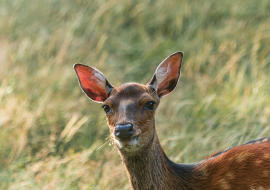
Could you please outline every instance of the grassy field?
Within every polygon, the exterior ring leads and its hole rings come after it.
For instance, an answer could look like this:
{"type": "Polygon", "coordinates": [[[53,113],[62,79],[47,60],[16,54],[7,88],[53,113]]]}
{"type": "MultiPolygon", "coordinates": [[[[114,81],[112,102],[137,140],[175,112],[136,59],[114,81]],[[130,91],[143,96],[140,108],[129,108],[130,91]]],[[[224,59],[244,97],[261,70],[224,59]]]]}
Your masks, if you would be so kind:
{"type": "Polygon", "coordinates": [[[22,0],[18,1],[0,0],[0,7],[0,176],[1,180],[0,189],[55,189],[93,189],[98,190],[109,189],[129,189],[128,180],[120,157],[115,149],[108,143],[103,146],[108,140],[109,132],[101,105],[90,101],[80,89],[73,67],[74,63],[78,62],[98,68],[114,86],[127,82],[148,83],[159,63],[169,55],[177,51],[184,51],[185,55],[179,84],[174,92],[163,98],[156,114],[157,129],[164,150],[173,161],[187,163],[198,162],[211,153],[258,138],[270,135],[270,0],[256,1],[252,0],[202,1],[189,0],[173,1],[152,0],[136,1],[105,0],[95,1],[72,0],[60,1],[49,0],[41,1],[22,0]]]}

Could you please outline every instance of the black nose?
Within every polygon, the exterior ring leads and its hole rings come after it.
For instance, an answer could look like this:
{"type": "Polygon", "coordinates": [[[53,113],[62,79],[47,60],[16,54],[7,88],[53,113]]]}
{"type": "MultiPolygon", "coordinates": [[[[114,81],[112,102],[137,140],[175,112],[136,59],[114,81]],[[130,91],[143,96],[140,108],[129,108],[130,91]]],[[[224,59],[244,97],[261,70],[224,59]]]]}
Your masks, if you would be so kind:
{"type": "Polygon", "coordinates": [[[125,140],[130,138],[133,134],[133,124],[129,124],[131,123],[127,124],[123,124],[125,125],[120,124],[116,125],[115,129],[115,133],[116,137],[117,137],[121,140],[125,140]]]}

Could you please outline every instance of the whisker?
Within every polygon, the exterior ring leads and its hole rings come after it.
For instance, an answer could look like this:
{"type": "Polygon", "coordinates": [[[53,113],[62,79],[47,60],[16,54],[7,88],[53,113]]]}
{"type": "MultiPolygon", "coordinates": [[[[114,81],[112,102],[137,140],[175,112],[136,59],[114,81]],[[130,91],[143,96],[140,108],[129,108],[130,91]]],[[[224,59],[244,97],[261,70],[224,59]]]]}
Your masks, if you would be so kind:
{"type": "Polygon", "coordinates": [[[111,140],[109,140],[106,142],[98,148],[95,150],[99,150],[101,148],[111,140]]]}
{"type": "Polygon", "coordinates": [[[99,124],[102,123],[106,122],[108,120],[104,119],[106,120],[101,120],[99,123],[99,124]]]}
{"type": "Polygon", "coordinates": [[[116,147],[113,147],[112,151],[107,155],[107,156],[111,154],[115,149],[116,151],[116,147]]]}

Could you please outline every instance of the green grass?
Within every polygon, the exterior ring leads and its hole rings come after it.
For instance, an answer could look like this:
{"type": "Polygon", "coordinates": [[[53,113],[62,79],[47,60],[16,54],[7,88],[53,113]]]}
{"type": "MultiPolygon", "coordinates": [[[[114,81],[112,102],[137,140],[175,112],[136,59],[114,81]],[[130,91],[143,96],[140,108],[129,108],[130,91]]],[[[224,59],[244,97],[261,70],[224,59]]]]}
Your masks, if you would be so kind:
{"type": "Polygon", "coordinates": [[[1,0],[0,5],[0,160],[0,189],[129,189],[128,180],[119,155],[109,144],[103,146],[109,133],[104,114],[99,104],[90,101],[80,89],[72,65],[77,62],[93,66],[103,72],[108,80],[115,86],[132,81],[146,84],[151,78],[158,64],[169,55],[180,50],[185,53],[180,81],[176,89],[169,95],[163,98],[156,114],[158,133],[164,150],[173,161],[189,163],[197,162],[214,152],[265,136],[270,136],[270,4],[269,0],[256,1],[252,0],[204,1],[185,0],[181,1],[123,1],[117,0],[103,1],[72,1],[37,1],[23,0],[19,1],[1,0]]]}

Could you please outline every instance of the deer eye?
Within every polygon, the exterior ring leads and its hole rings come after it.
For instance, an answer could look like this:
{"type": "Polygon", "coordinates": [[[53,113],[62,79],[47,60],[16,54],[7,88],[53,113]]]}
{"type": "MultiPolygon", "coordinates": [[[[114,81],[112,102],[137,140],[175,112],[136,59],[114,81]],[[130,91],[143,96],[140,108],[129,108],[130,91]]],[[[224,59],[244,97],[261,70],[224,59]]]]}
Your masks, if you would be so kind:
{"type": "Polygon", "coordinates": [[[106,113],[109,113],[111,110],[111,108],[107,105],[103,105],[102,107],[106,113]]]}
{"type": "Polygon", "coordinates": [[[153,110],[154,109],[154,105],[157,104],[153,101],[151,101],[147,102],[144,106],[145,108],[149,110],[153,110]]]}

